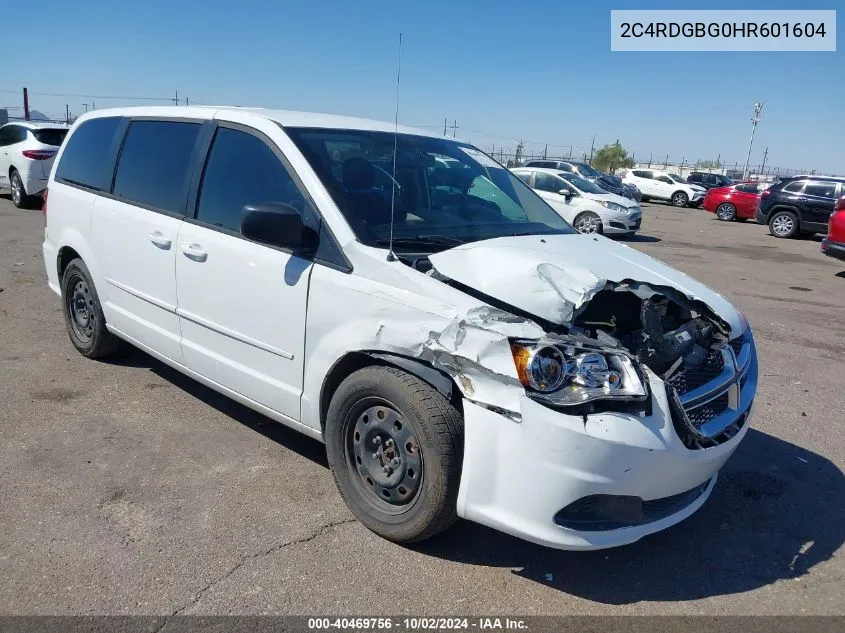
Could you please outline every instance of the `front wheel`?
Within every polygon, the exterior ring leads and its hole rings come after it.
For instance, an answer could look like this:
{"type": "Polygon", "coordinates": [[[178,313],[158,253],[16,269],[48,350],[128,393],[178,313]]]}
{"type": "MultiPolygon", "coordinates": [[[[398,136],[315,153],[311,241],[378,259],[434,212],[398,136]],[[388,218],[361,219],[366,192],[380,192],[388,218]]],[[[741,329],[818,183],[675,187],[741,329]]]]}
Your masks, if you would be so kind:
{"type": "Polygon", "coordinates": [[[463,446],[463,424],[460,413],[444,396],[417,377],[392,367],[374,366],[356,371],[343,381],[333,396],[328,412],[325,431],[328,459],[337,486],[344,501],[358,520],[375,533],[393,542],[406,543],[422,541],[446,529],[457,520],[456,510],[463,446]]]}
{"type": "Polygon", "coordinates": [[[588,234],[603,233],[603,228],[602,221],[598,215],[592,212],[583,212],[576,217],[573,223],[574,228],[581,233],[588,234]]]}
{"type": "Polygon", "coordinates": [[[736,208],[732,204],[728,203],[721,203],[716,209],[716,215],[719,220],[726,221],[732,221],[736,219],[736,208]]]}
{"type": "Polygon", "coordinates": [[[689,198],[686,193],[680,191],[673,194],[671,200],[672,204],[677,207],[686,207],[689,202],[689,198]]]}
{"type": "Polygon", "coordinates": [[[771,234],[778,238],[790,238],[795,236],[799,230],[799,223],[797,215],[790,211],[776,211],[769,219],[769,229],[771,234]]]}

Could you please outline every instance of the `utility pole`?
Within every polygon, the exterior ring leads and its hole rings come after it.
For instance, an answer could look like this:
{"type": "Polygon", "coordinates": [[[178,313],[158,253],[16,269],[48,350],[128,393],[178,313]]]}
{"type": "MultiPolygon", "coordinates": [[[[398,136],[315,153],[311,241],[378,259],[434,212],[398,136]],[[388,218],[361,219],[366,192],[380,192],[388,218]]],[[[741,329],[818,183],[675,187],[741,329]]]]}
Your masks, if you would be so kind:
{"type": "Polygon", "coordinates": [[[26,121],[30,120],[30,114],[28,94],[28,90],[25,86],[23,89],[23,96],[24,118],[26,121]]]}
{"type": "Polygon", "coordinates": [[[543,158],[546,159],[547,157],[548,144],[546,144],[544,148],[543,158]]]}
{"type": "Polygon", "coordinates": [[[95,104],[95,103],[92,99],[91,109],[94,110],[96,109],[95,104]]]}
{"type": "Polygon", "coordinates": [[[85,113],[89,112],[88,111],[88,104],[86,103],[80,104],[83,105],[85,109],[85,113]]]}
{"type": "Polygon", "coordinates": [[[457,125],[457,121],[455,120],[452,127],[453,127],[453,138],[456,138],[456,130],[458,126],[457,125]]]}
{"type": "Polygon", "coordinates": [[[443,135],[446,136],[447,136],[447,118],[444,118],[444,124],[443,135]]]}
{"type": "Polygon", "coordinates": [[[767,158],[768,148],[766,147],[764,154],[760,171],[761,175],[764,171],[765,167],[767,158]]]}
{"type": "Polygon", "coordinates": [[[179,105],[178,90],[177,91],[176,89],[175,94],[174,104],[178,106],[179,105]]]}
{"type": "Polygon", "coordinates": [[[751,120],[752,122],[752,129],[747,156],[743,172],[743,179],[748,178],[748,166],[757,124],[761,121],[761,114],[764,102],[760,101],[754,104],[754,115],[751,120]]]}
{"type": "Polygon", "coordinates": [[[648,167],[650,168],[652,163],[653,153],[650,153],[650,155],[648,163],[648,167]]]}
{"type": "Polygon", "coordinates": [[[69,106],[70,105],[66,104],[66,124],[70,125],[69,124],[70,122],[69,113],[69,106]]]}
{"type": "Polygon", "coordinates": [[[592,165],[592,164],[594,149],[595,135],[593,135],[591,145],[589,164],[592,165]]]}
{"type": "Polygon", "coordinates": [[[188,106],[189,104],[189,98],[187,97],[185,97],[185,105],[188,106]]]}
{"type": "Polygon", "coordinates": [[[569,147],[569,152],[568,157],[571,161],[572,155],[573,146],[571,144],[569,147]]]}

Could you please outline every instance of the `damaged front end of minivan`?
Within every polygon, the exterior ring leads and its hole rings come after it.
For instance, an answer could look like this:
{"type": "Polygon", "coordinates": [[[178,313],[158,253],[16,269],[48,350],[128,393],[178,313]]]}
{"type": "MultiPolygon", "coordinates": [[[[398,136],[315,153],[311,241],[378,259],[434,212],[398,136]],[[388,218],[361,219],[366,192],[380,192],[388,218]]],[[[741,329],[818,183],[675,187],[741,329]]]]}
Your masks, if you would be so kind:
{"type": "Polygon", "coordinates": [[[708,498],[719,470],[746,432],[757,381],[756,351],[745,318],[712,290],[693,295],[688,278],[676,288],[664,272],[615,279],[604,270],[560,265],[559,261],[536,261],[525,271],[519,257],[483,258],[502,263],[493,272],[474,266],[473,246],[435,253],[426,267],[426,274],[479,300],[484,304],[451,321],[444,330],[429,333],[414,355],[451,376],[464,395],[465,453],[458,507],[459,515],[548,546],[587,550],[627,543],[677,522],[694,512],[708,498]]]}

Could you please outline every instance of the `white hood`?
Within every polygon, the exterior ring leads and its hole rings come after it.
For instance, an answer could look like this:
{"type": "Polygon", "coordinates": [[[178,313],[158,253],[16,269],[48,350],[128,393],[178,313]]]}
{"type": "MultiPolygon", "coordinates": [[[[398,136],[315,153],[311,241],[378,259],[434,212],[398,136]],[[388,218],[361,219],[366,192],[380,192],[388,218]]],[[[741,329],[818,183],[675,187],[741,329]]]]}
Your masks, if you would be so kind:
{"type": "Polygon", "coordinates": [[[581,192],[584,197],[592,200],[612,202],[621,206],[626,209],[640,207],[637,202],[619,195],[611,193],[602,193],[600,194],[581,192]]]}
{"type": "Polygon", "coordinates": [[[569,234],[558,235],[505,237],[465,244],[430,256],[430,260],[438,272],[460,283],[547,321],[567,325],[573,318],[576,310],[591,299],[608,282],[637,281],[651,285],[670,286],[689,298],[702,301],[730,326],[732,338],[744,331],[744,319],[735,307],[722,296],[687,275],[660,262],[634,249],[600,236],[569,234]]]}

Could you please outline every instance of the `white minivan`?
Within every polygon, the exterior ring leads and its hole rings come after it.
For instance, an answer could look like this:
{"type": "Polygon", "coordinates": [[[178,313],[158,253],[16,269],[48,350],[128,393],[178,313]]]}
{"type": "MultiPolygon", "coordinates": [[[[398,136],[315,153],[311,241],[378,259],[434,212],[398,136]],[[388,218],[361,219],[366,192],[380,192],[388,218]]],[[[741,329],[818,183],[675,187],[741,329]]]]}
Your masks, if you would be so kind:
{"type": "Polygon", "coordinates": [[[202,383],[327,445],[328,459],[340,493],[355,516],[375,533],[399,543],[424,540],[463,517],[552,548],[591,549],[622,545],[677,523],[697,510],[713,491],[719,471],[748,431],[758,372],[754,341],[746,319],[725,298],[685,275],[629,247],[596,235],[580,235],[522,181],[470,144],[390,124],[329,115],[238,108],[146,107],[95,111],[78,119],[58,155],[46,196],[43,253],[50,287],[60,296],[70,341],[87,358],[107,357],[127,342],[202,383]]]}
{"type": "Polygon", "coordinates": [[[581,233],[595,233],[632,235],[641,227],[642,213],[639,203],[619,195],[607,192],[591,182],[577,175],[556,169],[523,167],[510,169],[513,173],[531,187],[570,224],[581,233]]]}

